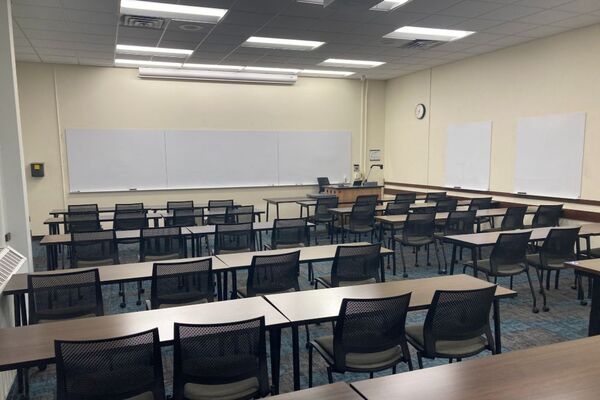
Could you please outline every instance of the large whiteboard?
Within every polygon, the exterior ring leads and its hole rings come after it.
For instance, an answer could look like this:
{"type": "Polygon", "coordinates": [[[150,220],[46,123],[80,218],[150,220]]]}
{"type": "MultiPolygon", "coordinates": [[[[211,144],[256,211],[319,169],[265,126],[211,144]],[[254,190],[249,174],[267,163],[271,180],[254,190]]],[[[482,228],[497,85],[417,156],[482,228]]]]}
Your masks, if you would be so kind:
{"type": "Polygon", "coordinates": [[[516,148],[515,183],[515,191],[535,195],[571,198],[579,198],[581,194],[581,186],[586,116],[585,112],[569,114],[524,118],[518,121],[516,148]]]}
{"type": "Polygon", "coordinates": [[[182,189],[316,184],[316,176],[329,176],[332,181],[343,181],[349,174],[351,166],[351,132],[201,131],[123,130],[66,129],[66,138],[70,192],[182,189]]]}
{"type": "Polygon", "coordinates": [[[446,187],[457,187],[465,189],[489,190],[490,182],[491,143],[492,127],[492,121],[474,123],[456,124],[449,125],[447,132],[446,159],[446,187]]]}

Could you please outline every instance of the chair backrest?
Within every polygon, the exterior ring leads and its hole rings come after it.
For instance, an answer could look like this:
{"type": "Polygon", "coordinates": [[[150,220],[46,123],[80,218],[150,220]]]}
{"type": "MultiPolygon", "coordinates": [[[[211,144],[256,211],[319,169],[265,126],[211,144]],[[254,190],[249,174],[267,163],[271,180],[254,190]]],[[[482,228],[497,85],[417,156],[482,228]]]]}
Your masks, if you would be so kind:
{"type": "Polygon", "coordinates": [[[349,216],[349,225],[351,229],[358,227],[372,227],[374,223],[376,204],[372,203],[364,204],[357,204],[359,203],[353,205],[351,212],[349,216]]]}
{"type": "Polygon", "coordinates": [[[271,248],[276,249],[280,247],[303,246],[309,246],[310,242],[310,237],[308,224],[306,218],[294,218],[290,219],[275,219],[271,237],[271,248]]]}
{"type": "Polygon", "coordinates": [[[231,206],[226,208],[225,218],[225,222],[230,224],[233,223],[250,223],[254,222],[254,205],[247,205],[245,206],[231,206]]]}
{"type": "Polygon", "coordinates": [[[454,341],[471,339],[486,335],[489,347],[494,347],[489,322],[489,314],[496,290],[496,286],[491,286],[486,288],[473,290],[460,290],[456,291],[436,290],[424,323],[424,341],[425,355],[434,356],[436,352],[435,341],[454,341]]]}
{"type": "Polygon", "coordinates": [[[222,224],[226,223],[226,217],[225,215],[228,207],[234,207],[234,200],[208,200],[208,217],[206,221],[207,224],[212,225],[222,224]]]}
{"type": "Polygon", "coordinates": [[[576,260],[575,245],[579,237],[579,232],[582,227],[574,227],[572,228],[559,228],[551,229],[548,235],[545,239],[539,253],[541,262],[543,266],[552,265],[561,265],[565,262],[576,260]]]}
{"type": "Polygon", "coordinates": [[[99,316],[104,315],[103,300],[98,269],[93,269],[82,271],[47,274],[27,274],[29,314],[29,324],[36,324],[42,321],[61,320],[89,316],[99,316]]]}
{"type": "Polygon", "coordinates": [[[218,224],[215,226],[214,249],[214,255],[225,253],[251,251],[255,251],[255,244],[253,227],[253,223],[240,223],[238,224],[218,224]]]}
{"type": "Polygon", "coordinates": [[[380,282],[381,256],[380,257],[381,243],[375,243],[377,244],[337,246],[336,252],[331,269],[331,280],[332,286],[337,287],[342,283],[346,283],[366,281],[371,281],[380,282]]]}
{"type": "Polygon", "coordinates": [[[153,267],[151,289],[151,301],[152,309],[157,309],[164,305],[169,305],[188,304],[203,301],[212,302],[214,294],[214,278],[212,268],[212,258],[172,263],[154,263],[153,267]]]}
{"type": "Polygon", "coordinates": [[[188,226],[196,226],[196,217],[202,218],[201,210],[198,210],[200,214],[196,214],[196,210],[193,208],[176,208],[172,210],[173,214],[170,223],[171,226],[177,226],[181,227],[188,226]]]}
{"type": "Polygon", "coordinates": [[[168,201],[167,204],[167,211],[171,212],[172,211],[178,209],[194,209],[194,202],[192,201],[168,201]]]}
{"type": "Polygon", "coordinates": [[[417,214],[436,214],[437,210],[437,206],[420,206],[416,205],[418,206],[411,206],[411,208],[410,209],[412,213],[417,214]]]}
{"type": "Polygon", "coordinates": [[[122,400],[132,398],[150,398],[154,400],[165,400],[163,370],[158,327],[151,330],[121,337],[88,341],[69,341],[55,340],[55,348],[57,371],[57,400],[122,400]],[[140,395],[149,394],[145,397],[140,395]]]}
{"type": "Polygon", "coordinates": [[[474,232],[474,227],[476,216],[476,210],[469,210],[467,211],[453,211],[449,212],[448,218],[446,219],[444,229],[444,235],[447,236],[451,235],[470,234],[474,232]]]}
{"type": "Polygon", "coordinates": [[[314,216],[317,221],[322,220],[327,220],[329,221],[333,219],[333,215],[328,211],[331,208],[337,208],[339,204],[338,199],[335,195],[331,197],[322,197],[317,199],[314,216]]]}
{"type": "Polygon", "coordinates": [[[143,203],[119,203],[115,204],[115,211],[141,211],[145,210],[143,203]]]}
{"type": "Polygon", "coordinates": [[[293,290],[298,292],[300,289],[298,281],[300,250],[290,253],[253,257],[251,266],[248,271],[247,284],[247,291],[248,297],[284,292],[293,290]]]}
{"type": "Polygon", "coordinates": [[[343,299],[340,310],[334,330],[334,358],[336,369],[345,371],[347,353],[373,353],[385,351],[402,344],[406,343],[405,332],[405,325],[407,313],[410,302],[411,293],[398,296],[385,298],[363,299],[343,299]]]}
{"type": "Polygon", "coordinates": [[[410,209],[410,205],[411,203],[407,201],[403,202],[388,202],[386,206],[385,215],[403,215],[408,214],[408,213],[410,209]]]}
{"type": "Polygon", "coordinates": [[[536,211],[532,221],[532,228],[545,227],[551,227],[558,226],[563,207],[562,203],[558,205],[540,205],[536,211]]]}
{"type": "Polygon", "coordinates": [[[140,241],[140,261],[177,259],[178,258],[184,258],[186,253],[184,237],[182,235],[181,227],[160,227],[156,228],[146,228],[141,230],[140,241]]]}
{"type": "Polygon", "coordinates": [[[372,204],[376,205],[378,200],[378,196],[376,195],[361,195],[356,197],[356,199],[355,204],[360,205],[368,204],[372,204]]]}
{"type": "Polygon", "coordinates": [[[515,266],[521,266],[526,264],[526,256],[529,240],[531,235],[531,231],[524,231],[526,232],[506,233],[501,233],[492,249],[490,256],[490,270],[492,274],[502,273],[505,269],[514,270],[515,266]]]}
{"type": "Polygon", "coordinates": [[[208,209],[212,211],[220,211],[225,212],[227,207],[231,207],[234,206],[234,200],[209,200],[208,203],[208,209]]]}
{"type": "Polygon", "coordinates": [[[457,207],[458,202],[457,199],[451,198],[445,198],[436,201],[436,212],[446,212],[455,211],[457,207]]]}
{"type": "Polygon", "coordinates": [[[490,209],[491,207],[492,197],[487,197],[485,198],[475,198],[471,199],[469,206],[469,210],[473,210],[478,211],[476,210],[490,209]]]}
{"type": "Polygon", "coordinates": [[[98,231],[102,230],[100,222],[99,215],[97,212],[70,212],[64,216],[66,224],[65,225],[67,232],[85,232],[98,231]]]}
{"type": "Polygon", "coordinates": [[[318,177],[317,180],[319,188],[319,193],[320,193],[324,192],[325,186],[331,185],[328,177],[318,177]]]}
{"type": "Polygon", "coordinates": [[[186,383],[190,383],[206,385],[219,385],[233,383],[252,378],[257,378],[259,385],[258,393],[254,397],[250,392],[246,398],[265,397],[269,392],[269,388],[266,353],[265,328],[265,321],[264,317],[231,323],[208,325],[196,325],[175,323],[174,342],[174,361],[173,400],[184,400],[184,387],[186,383]]]}
{"type": "Polygon", "coordinates": [[[131,230],[142,229],[148,227],[147,212],[143,209],[139,210],[119,210],[115,211],[114,217],[113,228],[116,230],[131,230]]]}
{"type": "Polygon", "coordinates": [[[416,201],[417,193],[415,192],[405,192],[403,193],[397,193],[395,196],[394,202],[406,202],[413,203],[416,201]]]}
{"type": "Polygon", "coordinates": [[[435,202],[439,200],[443,199],[447,197],[447,193],[445,192],[428,192],[430,193],[426,193],[425,202],[435,202]]]}
{"type": "Polygon", "coordinates": [[[68,213],[97,213],[99,212],[98,205],[96,204],[82,204],[78,205],[69,205],[68,208],[68,213]]]}
{"type": "Polygon", "coordinates": [[[71,232],[71,241],[70,245],[71,251],[71,267],[98,266],[102,265],[119,264],[118,249],[116,243],[116,234],[114,230],[103,230],[105,231],[81,232],[71,232]]]}
{"type": "Polygon", "coordinates": [[[435,213],[409,213],[405,222],[402,233],[405,240],[409,240],[416,237],[422,237],[433,238],[435,230],[435,213]]]}
{"type": "Polygon", "coordinates": [[[501,230],[509,230],[522,229],[524,226],[524,218],[527,210],[527,206],[508,207],[502,220],[501,225],[501,230]]]}

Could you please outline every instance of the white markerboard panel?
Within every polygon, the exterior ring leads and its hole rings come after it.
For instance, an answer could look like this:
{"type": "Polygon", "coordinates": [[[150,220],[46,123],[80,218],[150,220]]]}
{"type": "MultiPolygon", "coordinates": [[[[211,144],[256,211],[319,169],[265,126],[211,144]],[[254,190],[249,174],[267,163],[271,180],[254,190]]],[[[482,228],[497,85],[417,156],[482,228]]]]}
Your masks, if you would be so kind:
{"type": "Polygon", "coordinates": [[[351,132],[280,132],[279,137],[279,185],[314,184],[318,176],[328,176],[331,182],[341,182],[350,177],[349,173],[351,165],[352,141],[351,132]]]}
{"type": "Polygon", "coordinates": [[[581,194],[581,186],[586,117],[586,113],[574,113],[557,115],[523,118],[518,121],[516,147],[515,184],[515,191],[535,195],[571,198],[579,198],[581,194]]]}
{"type": "Polygon", "coordinates": [[[449,125],[447,132],[446,165],[446,187],[458,187],[466,189],[485,190],[489,190],[491,151],[492,121],[485,122],[457,124],[449,125]]]}
{"type": "Polygon", "coordinates": [[[277,134],[273,132],[202,131],[167,131],[166,136],[166,149],[168,184],[169,189],[188,188],[217,187],[269,186],[278,184],[277,159],[277,134]]]}
{"type": "Polygon", "coordinates": [[[124,191],[132,189],[163,189],[167,187],[166,165],[164,149],[164,131],[128,130],[72,129],[66,129],[66,139],[70,192],[109,191],[124,191]]]}

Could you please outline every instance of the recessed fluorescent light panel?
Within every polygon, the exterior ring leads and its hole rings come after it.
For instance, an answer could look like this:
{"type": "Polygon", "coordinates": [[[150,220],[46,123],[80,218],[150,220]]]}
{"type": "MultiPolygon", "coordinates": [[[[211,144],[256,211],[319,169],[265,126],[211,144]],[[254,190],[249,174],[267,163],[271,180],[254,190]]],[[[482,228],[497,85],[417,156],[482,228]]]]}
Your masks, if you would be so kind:
{"type": "Polygon", "coordinates": [[[297,0],[297,2],[303,3],[320,5],[324,7],[326,7],[335,1],[336,0],[297,0]]]}
{"type": "Polygon", "coordinates": [[[178,20],[205,23],[218,23],[224,17],[228,10],[226,9],[212,8],[191,6],[134,0],[121,0],[120,14],[129,14],[138,16],[168,18],[178,20]]]}
{"type": "Polygon", "coordinates": [[[166,48],[152,47],[131,45],[117,44],[116,48],[116,52],[120,54],[145,55],[150,55],[172,57],[185,57],[191,55],[193,52],[193,50],[180,49],[166,48]]]}
{"type": "Polygon", "coordinates": [[[293,50],[308,51],[313,50],[323,45],[325,42],[293,39],[275,38],[251,36],[241,46],[247,47],[277,49],[293,50]]]}
{"type": "Polygon", "coordinates": [[[243,70],[245,67],[241,66],[221,65],[207,64],[185,63],[182,68],[191,69],[207,70],[224,71],[236,71],[238,72],[243,70]]]}
{"type": "Polygon", "coordinates": [[[400,39],[405,40],[425,40],[448,41],[452,41],[461,39],[475,33],[471,31],[452,30],[420,27],[404,26],[384,36],[384,38],[400,39]]]}
{"type": "Polygon", "coordinates": [[[115,59],[115,65],[120,66],[125,66],[138,67],[142,66],[155,67],[180,68],[183,64],[174,62],[150,61],[129,59],[115,59]]]}
{"type": "Polygon", "coordinates": [[[385,62],[373,61],[359,60],[337,59],[330,58],[320,63],[319,65],[324,66],[336,67],[357,68],[371,68],[380,66],[386,63],[385,62]]]}
{"type": "Polygon", "coordinates": [[[304,76],[310,76],[333,77],[346,77],[350,76],[354,74],[354,72],[344,71],[321,70],[316,70],[304,69],[298,73],[304,76]]]}
{"type": "Polygon", "coordinates": [[[413,0],[385,0],[381,2],[370,8],[370,10],[379,11],[390,11],[395,9],[413,0]]]}

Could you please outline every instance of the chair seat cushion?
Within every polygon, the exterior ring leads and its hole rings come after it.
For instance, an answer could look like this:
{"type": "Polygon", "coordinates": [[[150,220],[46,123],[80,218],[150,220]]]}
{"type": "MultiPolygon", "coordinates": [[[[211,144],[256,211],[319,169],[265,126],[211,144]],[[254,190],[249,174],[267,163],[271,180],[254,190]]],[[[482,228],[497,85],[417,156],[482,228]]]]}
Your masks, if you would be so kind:
{"type": "Polygon", "coordinates": [[[394,237],[394,239],[404,245],[409,246],[421,246],[425,245],[432,244],[434,240],[433,237],[425,236],[415,236],[407,237],[406,239],[401,236],[402,235],[398,235],[394,237]]]}
{"type": "MultiPolygon", "coordinates": [[[[257,291],[256,296],[264,296],[273,294],[284,293],[288,293],[296,291],[296,289],[295,288],[291,288],[286,290],[281,291],[265,292],[258,292],[257,291]]],[[[247,287],[238,287],[237,290],[238,294],[245,298],[249,296],[248,295],[247,287]]]]}
{"type": "MultiPolygon", "coordinates": [[[[362,280],[344,281],[340,281],[339,284],[340,287],[351,286],[353,286],[365,284],[375,283],[378,281],[374,278],[371,278],[362,280]]],[[[326,284],[326,286],[331,287],[333,286],[332,282],[331,275],[323,275],[318,278],[318,280],[319,280],[326,284]]]]}
{"type": "Polygon", "coordinates": [[[170,254],[155,255],[149,254],[145,255],[144,260],[145,261],[147,262],[152,261],[160,261],[176,259],[183,258],[181,257],[183,256],[178,253],[168,253],[170,254]]]}
{"type": "MultiPolygon", "coordinates": [[[[487,339],[483,336],[479,336],[471,339],[452,341],[447,341],[443,340],[437,341],[435,345],[436,355],[444,357],[458,357],[476,354],[486,349],[487,345],[487,339]]],[[[420,350],[424,350],[424,336],[423,325],[406,326],[406,333],[408,340],[420,350]]]]}
{"type": "Polygon", "coordinates": [[[554,259],[556,260],[549,259],[547,265],[543,265],[540,258],[540,254],[529,254],[525,257],[527,258],[527,263],[537,268],[554,269],[564,269],[564,262],[571,261],[566,259],[554,259]]]}
{"type": "MultiPolygon", "coordinates": [[[[403,355],[400,346],[395,346],[387,350],[371,353],[347,353],[345,361],[348,368],[369,371],[374,370],[388,366],[394,365],[401,361],[403,355]]],[[[315,342],[320,345],[323,350],[325,350],[332,359],[334,358],[334,340],[333,336],[326,336],[315,339],[315,342]]]]}
{"type": "Polygon", "coordinates": [[[589,255],[594,258],[600,258],[600,248],[593,248],[589,250],[589,255]]]}
{"type": "Polygon", "coordinates": [[[248,247],[249,248],[231,249],[233,250],[224,249],[220,249],[218,253],[219,254],[223,255],[226,254],[232,254],[244,252],[249,252],[254,250],[252,249],[248,247]]]}
{"type": "Polygon", "coordinates": [[[351,226],[345,225],[344,228],[347,231],[351,233],[368,233],[372,232],[374,228],[372,226],[364,225],[359,225],[351,226]]]}
{"type": "Polygon", "coordinates": [[[91,260],[84,260],[78,259],[76,262],[77,265],[75,267],[79,268],[94,267],[110,265],[114,265],[116,261],[112,258],[105,258],[107,259],[91,260]]]}
{"type": "Polygon", "coordinates": [[[225,384],[208,385],[202,384],[188,383],[184,385],[184,398],[191,400],[233,400],[242,398],[246,398],[259,391],[259,383],[256,377],[252,377],[236,382],[225,384]]]}
{"type": "Polygon", "coordinates": [[[190,299],[189,294],[185,293],[176,294],[161,296],[159,302],[165,302],[159,305],[159,309],[190,305],[201,304],[207,303],[209,301],[205,298],[197,299],[190,299]],[[189,299],[189,302],[184,300],[189,299]]]}
{"type": "MultiPolygon", "coordinates": [[[[511,264],[509,265],[504,265],[499,268],[497,275],[516,275],[521,273],[525,271],[525,267],[520,264],[511,264]]],[[[483,259],[481,260],[477,260],[477,269],[485,272],[492,275],[490,261],[489,259],[483,259]]],[[[469,261],[464,264],[471,267],[473,267],[473,261],[469,261]]]]}
{"type": "Polygon", "coordinates": [[[302,242],[303,243],[298,243],[282,244],[278,244],[274,247],[272,246],[268,246],[269,249],[290,249],[295,248],[304,247],[307,245],[306,244],[302,242]]]}

